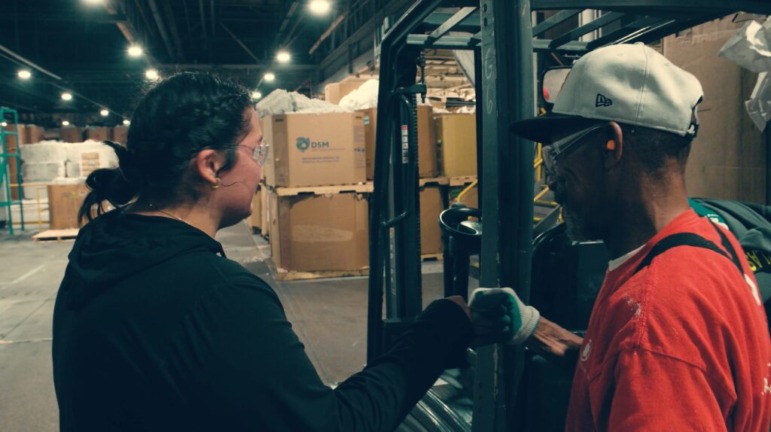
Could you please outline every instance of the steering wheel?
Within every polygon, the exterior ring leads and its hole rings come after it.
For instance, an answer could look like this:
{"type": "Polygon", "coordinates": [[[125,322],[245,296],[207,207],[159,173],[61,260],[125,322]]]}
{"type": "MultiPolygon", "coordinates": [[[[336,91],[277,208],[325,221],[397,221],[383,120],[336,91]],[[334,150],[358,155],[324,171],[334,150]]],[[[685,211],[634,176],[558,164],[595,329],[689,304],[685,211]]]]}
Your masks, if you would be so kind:
{"type": "Polygon", "coordinates": [[[453,206],[441,212],[439,218],[439,222],[441,229],[452,237],[469,244],[479,244],[482,234],[482,225],[479,220],[482,215],[481,210],[463,206],[453,206]],[[477,220],[469,220],[474,217],[477,220]]]}

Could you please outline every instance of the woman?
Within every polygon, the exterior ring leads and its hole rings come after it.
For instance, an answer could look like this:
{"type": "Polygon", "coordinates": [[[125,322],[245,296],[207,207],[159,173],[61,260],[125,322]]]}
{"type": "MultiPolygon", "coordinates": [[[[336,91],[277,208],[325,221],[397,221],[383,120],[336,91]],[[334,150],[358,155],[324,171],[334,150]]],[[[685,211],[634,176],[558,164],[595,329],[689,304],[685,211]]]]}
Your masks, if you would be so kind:
{"type": "Polygon", "coordinates": [[[332,390],[323,385],[286,318],[276,294],[265,282],[226,257],[214,233],[248,217],[267,148],[247,91],[232,83],[207,74],[183,73],[162,81],[141,100],[132,119],[126,147],[107,142],[119,155],[120,168],[95,170],[86,181],[91,190],[79,212],[91,221],[82,228],[69,257],[69,263],[55,304],[53,346],[54,377],[62,431],[196,431],[200,430],[373,431],[393,430],[446,367],[458,365],[473,335],[465,303],[458,298],[434,301],[388,353],[332,390]],[[116,209],[103,213],[102,202],[110,202],[116,209]]]}

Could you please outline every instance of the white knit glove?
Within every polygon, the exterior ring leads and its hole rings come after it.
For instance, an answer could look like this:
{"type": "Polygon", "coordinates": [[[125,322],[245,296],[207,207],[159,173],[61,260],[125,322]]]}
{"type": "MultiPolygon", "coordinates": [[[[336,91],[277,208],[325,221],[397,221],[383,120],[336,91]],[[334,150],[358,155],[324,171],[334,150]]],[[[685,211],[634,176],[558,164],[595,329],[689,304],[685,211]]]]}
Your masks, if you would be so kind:
{"type": "Polygon", "coordinates": [[[533,334],[540,319],[540,312],[533,307],[525,305],[519,298],[513,289],[507,287],[503,288],[478,288],[471,293],[469,305],[471,310],[472,323],[475,331],[475,341],[477,345],[486,345],[496,343],[506,343],[521,344],[533,334]]]}

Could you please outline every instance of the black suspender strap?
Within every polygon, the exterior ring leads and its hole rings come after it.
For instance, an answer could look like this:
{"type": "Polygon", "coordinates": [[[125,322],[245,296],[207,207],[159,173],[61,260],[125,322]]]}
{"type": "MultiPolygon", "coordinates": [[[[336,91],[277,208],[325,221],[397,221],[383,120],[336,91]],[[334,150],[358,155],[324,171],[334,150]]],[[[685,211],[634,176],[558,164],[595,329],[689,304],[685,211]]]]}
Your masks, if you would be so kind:
{"type": "Polygon", "coordinates": [[[677,233],[666,237],[657,243],[639,265],[633,274],[635,274],[650,264],[655,257],[668,250],[674,247],[683,246],[687,246],[698,247],[711,250],[733,261],[740,273],[744,275],[740,260],[726,235],[713,223],[714,227],[720,236],[722,245],[728,253],[712,242],[699,235],[692,233],[677,233]]]}

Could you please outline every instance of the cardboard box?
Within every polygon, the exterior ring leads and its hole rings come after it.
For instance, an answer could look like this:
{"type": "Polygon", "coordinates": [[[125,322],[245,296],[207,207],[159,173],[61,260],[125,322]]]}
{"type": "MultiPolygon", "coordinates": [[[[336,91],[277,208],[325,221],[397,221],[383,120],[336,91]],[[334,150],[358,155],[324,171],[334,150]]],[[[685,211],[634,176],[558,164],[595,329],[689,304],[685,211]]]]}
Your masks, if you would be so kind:
{"type": "Polygon", "coordinates": [[[59,133],[59,137],[61,141],[71,143],[78,143],[83,142],[83,131],[81,128],[73,126],[69,126],[60,128],[59,133]]]}
{"type": "Polygon", "coordinates": [[[289,114],[268,116],[263,119],[265,141],[271,145],[270,154],[264,170],[268,186],[291,187],[353,184],[364,182],[366,178],[366,170],[363,114],[357,113],[296,114],[289,114]]]}
{"type": "Polygon", "coordinates": [[[49,203],[49,221],[50,229],[60,229],[79,228],[80,226],[77,215],[86,195],[89,191],[87,187],[83,182],[76,184],[48,185],[47,192],[49,203]]]}
{"type": "Polygon", "coordinates": [[[262,191],[258,190],[253,197],[251,206],[252,212],[249,218],[249,223],[252,228],[256,230],[260,228],[262,225],[261,221],[262,215],[261,205],[262,201],[261,196],[261,192],[262,191]]]}
{"type": "Polygon", "coordinates": [[[22,144],[32,144],[42,142],[45,138],[45,129],[39,126],[33,125],[25,125],[25,130],[24,135],[19,137],[22,138],[22,144]]]}
{"type": "Polygon", "coordinates": [[[757,80],[757,75],[717,55],[719,50],[745,23],[734,23],[731,16],[721,20],[715,20],[664,39],[663,52],[672,62],[695,75],[701,82],[705,96],[698,109],[700,128],[698,135],[693,144],[686,170],[686,182],[690,195],[764,203],[768,202],[766,186],[768,175],[766,138],[753,124],[744,106],[757,80]]]}
{"type": "MultiPolygon", "coordinates": [[[[18,178],[19,166],[16,157],[11,154],[16,154],[18,147],[17,142],[20,141],[17,137],[17,135],[5,135],[5,152],[7,152],[8,170],[7,174],[8,174],[10,180],[10,184],[18,184],[18,178]]],[[[6,132],[15,132],[18,128],[20,138],[25,132],[24,125],[15,125],[11,124],[4,128],[6,132]]],[[[19,186],[11,186],[11,200],[17,200],[20,198],[19,193],[19,186]]]]}
{"type": "Polygon", "coordinates": [[[476,114],[441,114],[436,117],[437,139],[443,175],[449,177],[477,176],[476,124],[476,114]]]}
{"type": "Polygon", "coordinates": [[[261,185],[260,201],[261,199],[260,212],[260,234],[264,237],[269,237],[270,231],[271,221],[270,216],[271,212],[270,203],[270,192],[267,186],[261,185]]]}
{"type": "Polygon", "coordinates": [[[277,269],[283,271],[306,272],[358,270],[369,267],[368,204],[365,194],[343,193],[322,195],[310,194],[302,194],[290,196],[279,196],[275,191],[271,191],[270,197],[272,213],[271,218],[270,240],[273,259],[277,269]]]}
{"type": "Polygon", "coordinates": [[[100,167],[100,154],[97,152],[82,152],[81,155],[79,167],[80,177],[86,177],[92,172],[100,167]]]}
{"type": "Polygon", "coordinates": [[[112,140],[112,132],[111,128],[107,127],[88,127],[86,130],[86,139],[91,140],[97,141],[112,140]]]}
{"type": "MultiPolygon", "coordinates": [[[[427,105],[419,105],[417,108],[417,121],[418,129],[417,133],[418,145],[419,177],[424,178],[436,177],[438,169],[436,134],[436,128],[434,123],[433,108],[427,105]]],[[[371,108],[358,111],[364,115],[365,146],[366,148],[366,177],[368,181],[374,179],[375,152],[377,117],[377,108],[371,108]]]]}
{"type": "Polygon", "coordinates": [[[342,98],[358,88],[367,81],[366,79],[352,78],[336,83],[327,84],[324,89],[325,97],[326,101],[334,104],[338,104],[342,98]]]}
{"type": "Polygon", "coordinates": [[[441,230],[439,224],[439,215],[445,208],[440,187],[436,185],[426,185],[420,189],[420,246],[422,255],[442,253],[442,247],[441,230]]]}
{"type": "Polygon", "coordinates": [[[125,145],[127,142],[128,127],[119,125],[112,128],[112,140],[125,145]]]}

